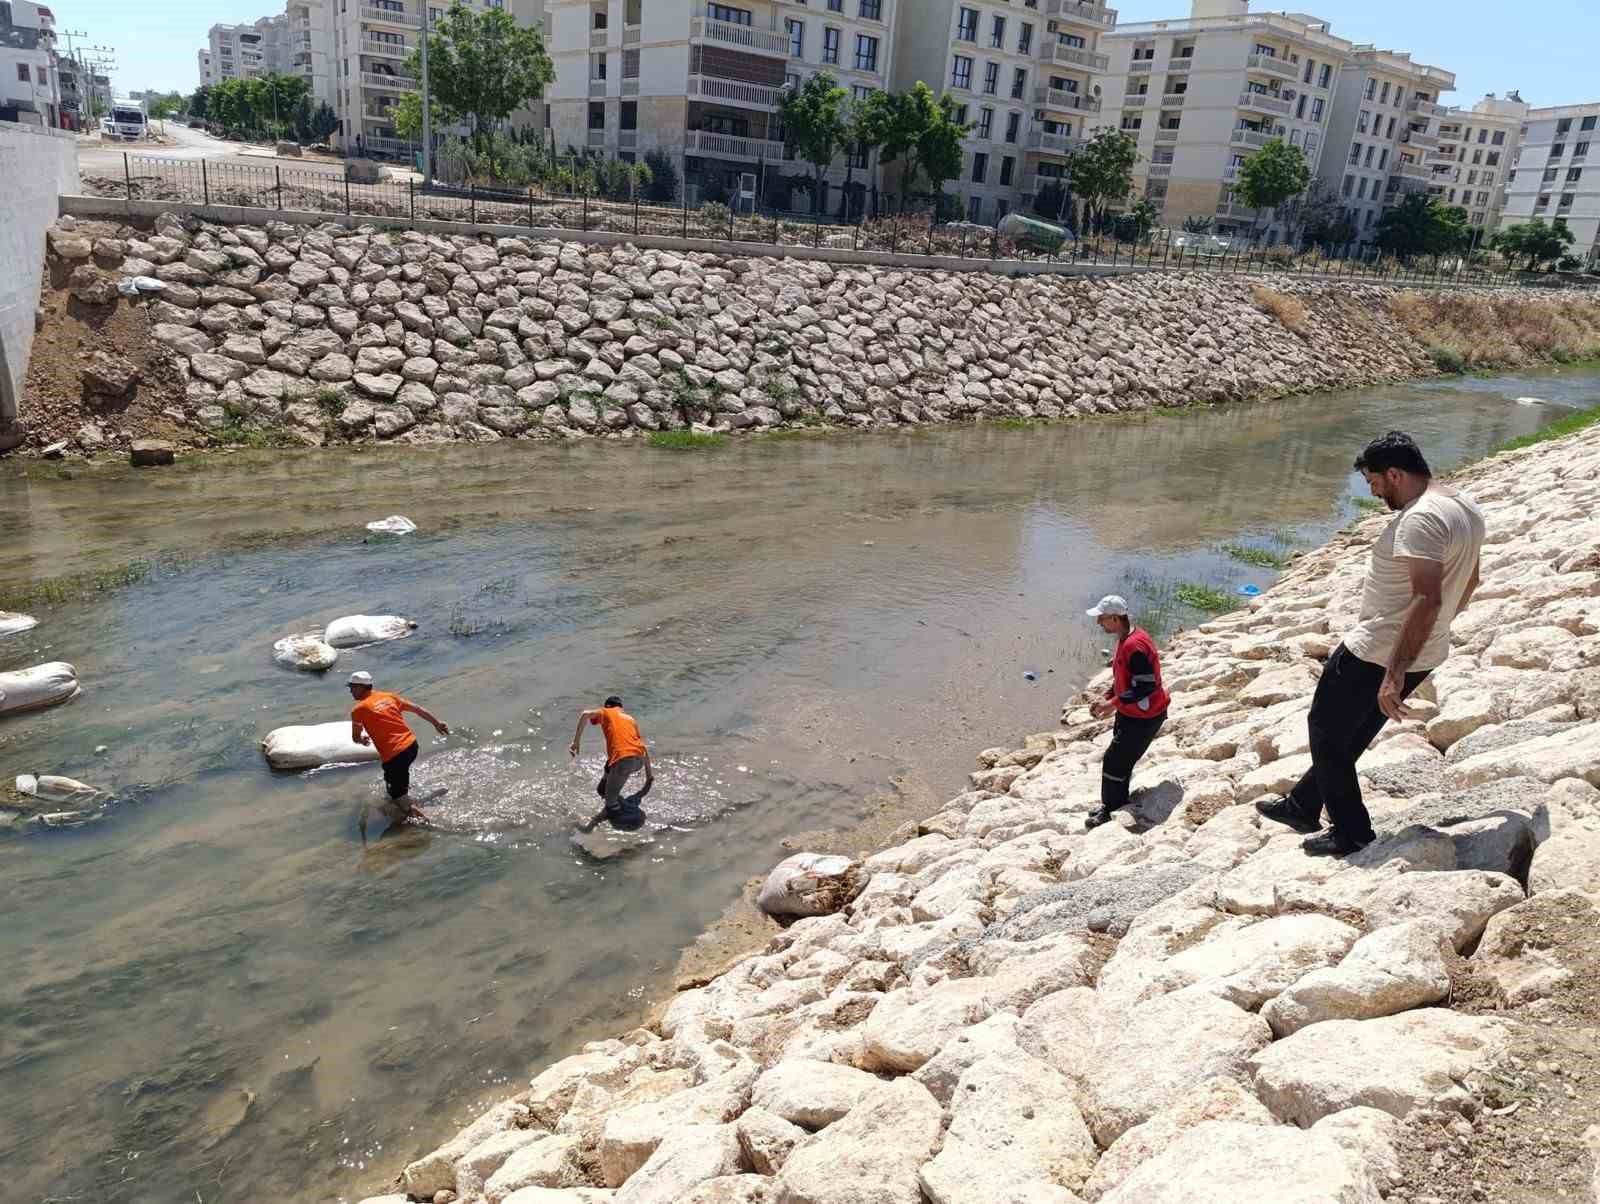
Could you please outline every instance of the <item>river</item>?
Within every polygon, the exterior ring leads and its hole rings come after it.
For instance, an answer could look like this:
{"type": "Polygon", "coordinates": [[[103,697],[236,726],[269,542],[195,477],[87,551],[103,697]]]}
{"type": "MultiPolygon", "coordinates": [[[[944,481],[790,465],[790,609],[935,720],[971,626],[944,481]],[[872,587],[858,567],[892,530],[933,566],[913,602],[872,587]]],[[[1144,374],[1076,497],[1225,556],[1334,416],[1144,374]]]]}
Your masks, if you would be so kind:
{"type": "Polygon", "coordinates": [[[683,948],[798,831],[853,825],[892,776],[908,774],[944,798],[958,790],[976,750],[1054,726],[1061,704],[1101,662],[1104,640],[1081,612],[1103,592],[1125,592],[1171,627],[1200,618],[1170,601],[1176,583],[1267,586],[1272,576],[1223,552],[1229,542],[1282,551],[1319,542],[1356,512],[1351,458],[1368,436],[1396,426],[1412,431],[1441,470],[1596,399],[1596,375],[1544,373],[1441,381],[1137,419],[738,441],[692,454],[610,443],[347,450],[195,460],[166,471],[0,467],[0,579],[11,584],[145,559],[151,570],[135,583],[49,608],[35,631],[0,644],[0,670],[66,658],[85,682],[81,699],[49,712],[0,721],[0,773],[61,772],[116,791],[107,819],[85,828],[0,837],[0,1078],[6,1089],[0,1172],[13,1198],[129,1202],[358,1199],[454,1129],[476,1104],[589,1037],[633,1023],[683,948]],[[293,775],[268,772],[256,744],[273,726],[341,718],[350,706],[343,675],[360,667],[451,723],[447,739],[423,727],[417,782],[451,787],[437,812],[449,831],[387,833],[362,848],[354,814],[381,790],[375,766],[293,775]],[[640,720],[658,758],[650,843],[635,855],[599,861],[571,843],[571,823],[592,811],[601,744],[592,730],[578,767],[565,754],[578,710],[615,691],[640,720]],[[348,613],[402,613],[421,624],[413,638],[344,654],[323,679],[274,667],[271,641],[348,613]],[[417,535],[367,542],[363,523],[396,512],[416,520],[417,535]]]}

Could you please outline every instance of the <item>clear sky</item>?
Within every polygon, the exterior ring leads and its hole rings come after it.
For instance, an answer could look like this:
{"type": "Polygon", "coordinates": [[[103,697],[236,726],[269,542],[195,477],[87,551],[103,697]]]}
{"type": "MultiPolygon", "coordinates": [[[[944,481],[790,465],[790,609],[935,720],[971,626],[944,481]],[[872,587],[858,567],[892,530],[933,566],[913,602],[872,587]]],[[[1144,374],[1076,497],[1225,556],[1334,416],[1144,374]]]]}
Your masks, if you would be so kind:
{"type": "MultiPolygon", "coordinates": [[[[1512,4],[1485,0],[1308,0],[1308,9],[1331,23],[1336,36],[1410,52],[1418,61],[1454,70],[1459,86],[1446,102],[1469,105],[1490,91],[1503,95],[1513,88],[1535,106],[1600,100],[1600,78],[1595,56],[1600,47],[1600,3],[1595,0],[1520,0],[1512,4]]],[[[210,0],[206,4],[175,0],[49,0],[60,30],[86,30],[89,44],[115,48],[114,88],[120,92],[149,88],[190,92],[197,86],[196,54],[211,23],[247,22],[283,10],[283,5],[253,0],[210,0]]],[[[1187,16],[1188,0],[1111,0],[1124,22],[1187,16]]],[[[1256,0],[1257,11],[1282,10],[1284,0],[1256,0]]]]}

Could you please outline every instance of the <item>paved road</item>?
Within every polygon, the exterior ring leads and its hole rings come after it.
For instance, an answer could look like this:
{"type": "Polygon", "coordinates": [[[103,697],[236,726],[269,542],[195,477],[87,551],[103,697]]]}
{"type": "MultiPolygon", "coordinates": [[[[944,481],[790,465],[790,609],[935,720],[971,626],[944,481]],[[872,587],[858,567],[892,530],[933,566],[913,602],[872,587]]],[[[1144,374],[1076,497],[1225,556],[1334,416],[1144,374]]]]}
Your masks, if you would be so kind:
{"type": "Polygon", "coordinates": [[[79,138],[79,174],[119,177],[123,174],[123,154],[152,156],[186,161],[209,160],[254,165],[276,162],[291,163],[299,170],[322,170],[337,174],[342,172],[341,166],[310,158],[276,158],[269,148],[227,141],[214,137],[202,130],[191,129],[176,120],[165,123],[166,140],[164,144],[145,142],[102,141],[97,138],[79,138]]]}

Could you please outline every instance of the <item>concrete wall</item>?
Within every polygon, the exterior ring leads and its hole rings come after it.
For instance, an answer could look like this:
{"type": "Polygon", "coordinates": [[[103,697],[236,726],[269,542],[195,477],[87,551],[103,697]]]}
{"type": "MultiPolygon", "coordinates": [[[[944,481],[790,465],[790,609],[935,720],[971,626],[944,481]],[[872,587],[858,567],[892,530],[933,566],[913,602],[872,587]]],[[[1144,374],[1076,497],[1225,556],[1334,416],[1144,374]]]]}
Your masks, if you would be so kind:
{"type": "Polygon", "coordinates": [[[0,179],[7,181],[6,215],[0,223],[0,362],[0,439],[14,422],[33,337],[43,265],[46,231],[58,214],[60,196],[78,190],[77,140],[71,135],[0,122],[0,179]]]}

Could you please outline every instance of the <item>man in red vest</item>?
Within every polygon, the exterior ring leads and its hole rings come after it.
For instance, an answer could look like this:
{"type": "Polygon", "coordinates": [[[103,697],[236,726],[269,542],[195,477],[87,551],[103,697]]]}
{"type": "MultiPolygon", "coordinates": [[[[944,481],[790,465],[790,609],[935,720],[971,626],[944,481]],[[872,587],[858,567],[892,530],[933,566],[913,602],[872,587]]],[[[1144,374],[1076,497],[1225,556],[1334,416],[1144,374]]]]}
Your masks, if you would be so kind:
{"type": "Polygon", "coordinates": [[[1110,594],[1086,612],[1107,633],[1116,637],[1117,644],[1112,663],[1113,682],[1105,698],[1091,707],[1097,719],[1115,715],[1112,740],[1102,761],[1101,807],[1087,818],[1086,828],[1092,829],[1108,821],[1116,810],[1129,802],[1131,772],[1157,735],[1164,722],[1170,701],[1162,684],[1159,653],[1152,638],[1142,629],[1132,626],[1126,599],[1110,594]]]}

